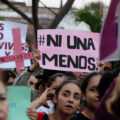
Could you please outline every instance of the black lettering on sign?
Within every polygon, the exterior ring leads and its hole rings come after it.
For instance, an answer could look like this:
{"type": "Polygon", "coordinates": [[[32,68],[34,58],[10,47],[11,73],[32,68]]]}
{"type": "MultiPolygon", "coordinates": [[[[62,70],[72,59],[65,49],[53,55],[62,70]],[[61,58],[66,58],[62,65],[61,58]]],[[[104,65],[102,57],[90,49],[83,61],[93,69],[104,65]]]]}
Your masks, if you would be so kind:
{"type": "Polygon", "coordinates": [[[79,56],[79,68],[82,69],[86,69],[87,67],[87,57],[85,56],[79,56]]]}
{"type": "Polygon", "coordinates": [[[0,36],[0,40],[2,40],[4,36],[2,32],[1,31],[5,30],[4,29],[3,25],[4,27],[4,24],[2,23],[0,23],[0,36]]]}
{"type": "Polygon", "coordinates": [[[3,33],[0,32],[0,40],[2,40],[4,36],[3,37],[3,33]]]}
{"type": "Polygon", "coordinates": [[[74,68],[78,68],[79,58],[80,57],[76,56],[75,62],[69,54],[68,56],[68,64],[67,65],[69,69],[70,67],[70,65],[71,63],[74,68]]]}
{"type": "Polygon", "coordinates": [[[94,62],[95,62],[95,59],[91,57],[89,58],[88,59],[88,65],[89,63],[88,68],[89,70],[94,71],[96,68],[96,66],[94,62]]]}
{"type": "Polygon", "coordinates": [[[7,42],[0,42],[0,49],[10,50],[13,49],[13,43],[7,42]]]}
{"type": "Polygon", "coordinates": [[[13,47],[13,43],[8,42],[8,48],[10,51],[13,47]]]}
{"type": "Polygon", "coordinates": [[[79,38],[75,37],[77,38],[77,49],[80,49],[80,45],[81,46],[83,50],[87,50],[87,39],[85,37],[83,41],[79,38]]]}
{"type": "Polygon", "coordinates": [[[9,52],[5,51],[5,54],[6,56],[10,55],[11,52],[9,52]]]}
{"type": "Polygon", "coordinates": [[[92,48],[94,50],[95,50],[95,46],[92,38],[87,38],[89,39],[85,38],[82,40],[78,37],[76,36],[72,37],[75,39],[71,40],[70,37],[71,36],[67,36],[67,48],[72,49],[77,49],[90,50],[92,48]],[[73,44],[72,42],[73,40],[73,44]]]}
{"type": "Polygon", "coordinates": [[[0,23],[0,30],[3,31],[4,30],[4,26],[3,28],[4,24],[2,23],[0,23]]]}
{"type": "Polygon", "coordinates": [[[74,44],[72,46],[71,44],[70,40],[71,42],[70,36],[67,36],[67,47],[70,49],[76,49],[77,40],[75,36],[74,39],[74,44]]]}
{"type": "Polygon", "coordinates": [[[50,62],[53,61],[54,61],[54,65],[57,66],[58,66],[58,55],[54,54],[53,56],[49,58],[47,54],[43,53],[42,56],[42,64],[45,65],[46,65],[46,60],[50,62]]]}
{"type": "Polygon", "coordinates": [[[89,38],[88,41],[88,47],[89,51],[91,46],[93,50],[96,50],[95,47],[94,43],[92,38],[89,38]]]}
{"type": "Polygon", "coordinates": [[[62,43],[62,35],[56,35],[55,38],[57,39],[53,39],[53,38],[49,33],[47,36],[47,46],[51,46],[51,42],[55,47],[61,47],[62,43]]]}
{"type": "Polygon", "coordinates": [[[23,60],[23,55],[21,54],[17,57],[19,57],[18,60],[19,62],[19,60],[23,60]]]}
{"type": "Polygon", "coordinates": [[[65,58],[67,58],[67,55],[59,55],[59,66],[62,67],[66,67],[68,66],[63,63],[66,62],[65,58]]]}
{"type": "Polygon", "coordinates": [[[4,42],[0,42],[0,49],[2,49],[4,45],[4,42]]]}

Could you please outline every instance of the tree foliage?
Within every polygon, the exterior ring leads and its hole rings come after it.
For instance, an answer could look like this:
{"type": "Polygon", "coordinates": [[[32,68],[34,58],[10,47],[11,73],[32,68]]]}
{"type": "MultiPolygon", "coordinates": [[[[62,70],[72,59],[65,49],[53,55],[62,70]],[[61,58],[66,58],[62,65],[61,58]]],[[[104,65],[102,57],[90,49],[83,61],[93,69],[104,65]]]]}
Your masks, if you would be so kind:
{"type": "Polygon", "coordinates": [[[0,17],[0,20],[4,20],[4,18],[2,17],[0,17]]]}
{"type": "Polygon", "coordinates": [[[92,32],[100,32],[102,24],[102,17],[103,5],[104,7],[103,3],[99,2],[97,3],[92,3],[84,7],[86,8],[82,9],[81,9],[75,13],[75,18],[76,16],[75,20],[78,21],[83,21],[87,23],[90,27],[92,32]]]}

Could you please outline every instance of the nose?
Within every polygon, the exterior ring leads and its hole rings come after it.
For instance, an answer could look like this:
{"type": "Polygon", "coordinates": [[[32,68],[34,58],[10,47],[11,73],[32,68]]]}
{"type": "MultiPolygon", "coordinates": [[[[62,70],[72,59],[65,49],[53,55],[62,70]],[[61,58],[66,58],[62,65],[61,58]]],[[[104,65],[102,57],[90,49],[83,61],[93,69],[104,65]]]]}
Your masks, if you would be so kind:
{"type": "Polygon", "coordinates": [[[4,106],[0,104],[0,113],[3,113],[4,109],[4,106]]]}
{"type": "Polygon", "coordinates": [[[69,104],[70,103],[73,103],[74,101],[73,95],[72,97],[71,95],[68,99],[69,104]]]}
{"type": "Polygon", "coordinates": [[[96,94],[96,96],[99,100],[99,93],[97,89],[96,94]]]}

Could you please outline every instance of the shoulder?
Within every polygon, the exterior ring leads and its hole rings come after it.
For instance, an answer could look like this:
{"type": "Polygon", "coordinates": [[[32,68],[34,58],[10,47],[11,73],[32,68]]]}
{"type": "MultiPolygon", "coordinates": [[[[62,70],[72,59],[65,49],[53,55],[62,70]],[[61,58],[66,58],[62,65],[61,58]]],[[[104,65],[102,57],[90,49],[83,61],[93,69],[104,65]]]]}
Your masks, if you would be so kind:
{"type": "Polygon", "coordinates": [[[69,119],[71,120],[90,120],[82,114],[81,113],[77,113],[79,114],[76,114],[69,119]]]}
{"type": "Polygon", "coordinates": [[[36,113],[38,114],[38,120],[42,120],[43,117],[45,113],[41,112],[36,113]]]}
{"type": "Polygon", "coordinates": [[[42,112],[38,112],[38,119],[36,120],[49,120],[48,115],[42,112]]]}

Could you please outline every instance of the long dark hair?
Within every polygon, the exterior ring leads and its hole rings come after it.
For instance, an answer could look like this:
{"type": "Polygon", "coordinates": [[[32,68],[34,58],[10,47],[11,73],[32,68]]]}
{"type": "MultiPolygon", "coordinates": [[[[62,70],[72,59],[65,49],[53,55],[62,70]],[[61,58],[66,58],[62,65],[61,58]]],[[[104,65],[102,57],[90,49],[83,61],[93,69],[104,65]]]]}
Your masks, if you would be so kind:
{"type": "Polygon", "coordinates": [[[82,83],[81,85],[81,89],[84,94],[86,93],[86,89],[88,85],[90,80],[91,80],[91,78],[97,75],[102,75],[102,73],[100,72],[92,72],[94,73],[90,73],[85,79],[82,83]]]}

